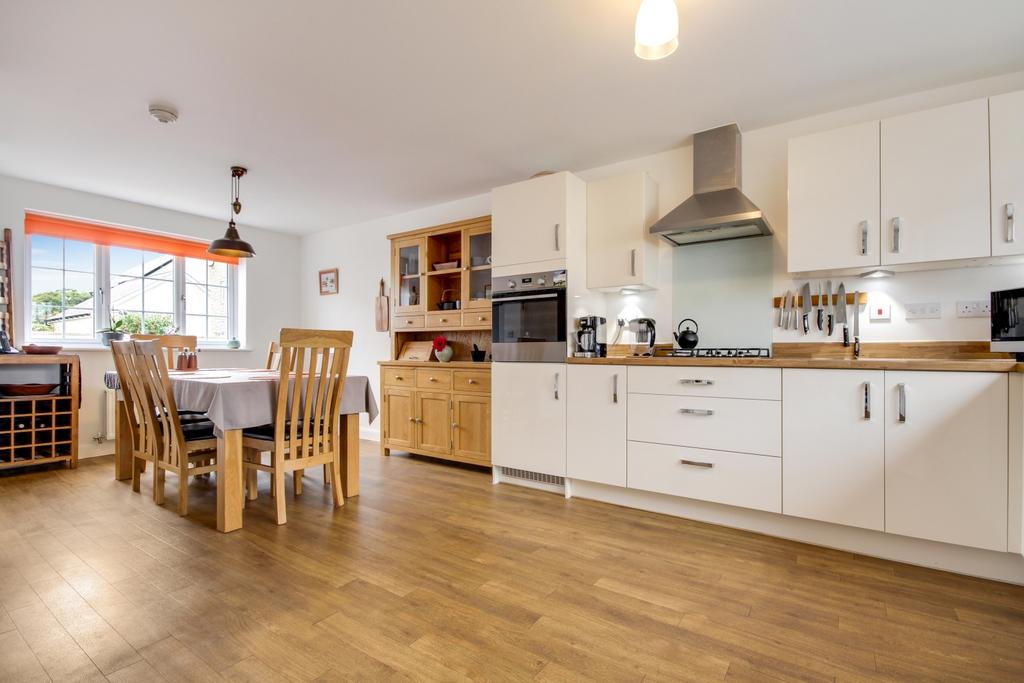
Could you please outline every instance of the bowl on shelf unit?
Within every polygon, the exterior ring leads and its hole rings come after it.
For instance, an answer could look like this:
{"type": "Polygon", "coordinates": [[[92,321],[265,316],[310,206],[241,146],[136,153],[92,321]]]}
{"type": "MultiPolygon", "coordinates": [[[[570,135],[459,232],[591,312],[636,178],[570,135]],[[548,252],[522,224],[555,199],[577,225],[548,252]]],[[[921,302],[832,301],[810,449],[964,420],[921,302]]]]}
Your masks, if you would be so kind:
{"type": "Polygon", "coordinates": [[[49,394],[60,385],[56,384],[49,384],[29,383],[27,384],[0,384],[0,394],[11,396],[40,396],[49,394]]]}
{"type": "Polygon", "coordinates": [[[433,266],[435,271],[447,270],[456,268],[460,265],[458,260],[453,260],[453,261],[434,263],[433,266]]]}
{"type": "Polygon", "coordinates": [[[63,346],[53,345],[45,345],[27,344],[22,347],[22,351],[28,354],[37,355],[56,355],[62,350],[63,346]]]}

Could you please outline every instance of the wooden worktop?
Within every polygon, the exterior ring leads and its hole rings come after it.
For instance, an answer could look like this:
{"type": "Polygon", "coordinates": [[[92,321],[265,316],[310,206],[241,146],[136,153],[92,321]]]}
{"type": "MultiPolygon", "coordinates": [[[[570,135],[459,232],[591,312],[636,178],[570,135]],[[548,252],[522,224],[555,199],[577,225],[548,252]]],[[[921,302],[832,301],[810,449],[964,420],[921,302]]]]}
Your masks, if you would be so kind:
{"type": "Polygon", "coordinates": [[[479,362],[469,361],[451,361],[446,363],[442,363],[433,361],[416,361],[389,360],[385,361],[378,361],[378,365],[383,366],[406,367],[416,367],[436,369],[450,368],[459,369],[476,369],[489,370],[492,364],[488,361],[479,362]]]}
{"type": "Polygon", "coordinates": [[[571,364],[649,366],[694,366],[713,367],[717,366],[738,367],[841,369],[913,370],[948,371],[1007,372],[1024,372],[1024,364],[1011,359],[976,360],[972,359],[872,358],[850,359],[826,358],[688,358],[611,356],[603,358],[568,358],[567,362],[571,364]]]}

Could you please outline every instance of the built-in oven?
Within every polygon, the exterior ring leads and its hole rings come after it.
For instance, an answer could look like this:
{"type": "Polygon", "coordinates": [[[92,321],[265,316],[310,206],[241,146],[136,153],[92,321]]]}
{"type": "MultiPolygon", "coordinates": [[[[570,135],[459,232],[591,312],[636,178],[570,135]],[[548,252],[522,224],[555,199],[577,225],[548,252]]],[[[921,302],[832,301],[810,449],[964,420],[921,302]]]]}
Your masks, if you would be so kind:
{"type": "Polygon", "coordinates": [[[565,270],[556,270],[493,278],[492,283],[492,357],[494,361],[547,362],[564,362],[567,356],[567,312],[566,289],[567,279],[565,270]]]}
{"type": "Polygon", "coordinates": [[[995,291],[991,293],[990,309],[991,327],[991,351],[1013,352],[1019,360],[1024,360],[1024,287],[1010,290],[995,291]]]}

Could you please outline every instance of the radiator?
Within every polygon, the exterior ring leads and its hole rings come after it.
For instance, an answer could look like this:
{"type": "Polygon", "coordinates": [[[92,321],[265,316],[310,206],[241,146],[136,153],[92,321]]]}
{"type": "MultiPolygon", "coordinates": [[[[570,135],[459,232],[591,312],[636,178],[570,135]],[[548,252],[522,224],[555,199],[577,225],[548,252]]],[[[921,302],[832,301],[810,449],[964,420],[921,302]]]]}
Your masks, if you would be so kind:
{"type": "Polygon", "coordinates": [[[105,390],[104,401],[104,413],[105,437],[111,440],[115,439],[116,435],[117,409],[117,400],[116,391],[109,388],[105,390]]]}

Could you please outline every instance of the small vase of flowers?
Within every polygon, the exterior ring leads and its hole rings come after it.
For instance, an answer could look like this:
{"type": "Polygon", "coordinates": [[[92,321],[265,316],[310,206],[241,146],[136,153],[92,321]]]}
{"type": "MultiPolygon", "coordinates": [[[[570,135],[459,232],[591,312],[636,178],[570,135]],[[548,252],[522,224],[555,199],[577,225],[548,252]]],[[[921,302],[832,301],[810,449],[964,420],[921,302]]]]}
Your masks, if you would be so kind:
{"type": "Polygon", "coordinates": [[[447,344],[447,340],[442,334],[433,339],[433,348],[435,356],[439,362],[446,363],[451,361],[455,350],[447,344]]]}

